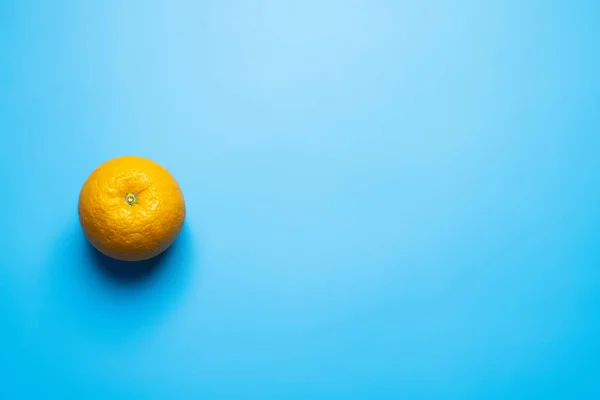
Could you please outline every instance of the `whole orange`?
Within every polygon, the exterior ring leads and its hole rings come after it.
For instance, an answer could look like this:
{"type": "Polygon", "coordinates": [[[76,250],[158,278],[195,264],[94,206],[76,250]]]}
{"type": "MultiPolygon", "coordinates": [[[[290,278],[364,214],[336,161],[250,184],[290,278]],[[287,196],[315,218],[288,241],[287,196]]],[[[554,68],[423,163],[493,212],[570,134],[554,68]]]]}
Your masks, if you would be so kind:
{"type": "Polygon", "coordinates": [[[81,190],[79,198],[79,219],[85,235],[94,247],[103,254],[116,259],[128,261],[140,261],[156,256],[168,248],[175,240],[182,229],[186,212],[184,199],[178,183],[168,171],[158,164],[146,158],[130,156],[112,159],[101,165],[88,177],[81,190]]]}

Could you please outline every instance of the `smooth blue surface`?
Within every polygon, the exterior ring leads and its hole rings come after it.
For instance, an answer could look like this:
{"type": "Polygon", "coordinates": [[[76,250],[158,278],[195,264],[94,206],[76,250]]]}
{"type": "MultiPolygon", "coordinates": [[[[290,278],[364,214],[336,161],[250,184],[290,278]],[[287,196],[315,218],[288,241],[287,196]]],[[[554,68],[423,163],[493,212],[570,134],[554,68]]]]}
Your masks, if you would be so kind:
{"type": "Polygon", "coordinates": [[[599,399],[600,389],[600,4],[596,1],[374,1],[134,2],[2,1],[0,11],[0,398],[297,399],[599,399]],[[88,247],[77,223],[77,195],[86,177],[100,163],[125,153],[146,156],[166,166],[180,182],[189,208],[186,229],[154,274],[133,282],[116,281],[99,268],[103,261],[88,247]]]}

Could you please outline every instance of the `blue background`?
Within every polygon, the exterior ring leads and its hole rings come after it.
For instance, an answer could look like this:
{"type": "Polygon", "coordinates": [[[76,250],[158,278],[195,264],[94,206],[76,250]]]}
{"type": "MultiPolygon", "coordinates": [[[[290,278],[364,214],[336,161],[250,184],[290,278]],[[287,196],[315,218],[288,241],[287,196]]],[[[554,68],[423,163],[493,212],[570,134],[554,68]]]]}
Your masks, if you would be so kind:
{"type": "Polygon", "coordinates": [[[0,277],[0,398],[420,399],[598,399],[600,394],[600,4],[596,1],[422,1],[362,0],[217,2],[167,1],[3,1],[0,6],[0,157],[1,188],[0,277]],[[77,221],[77,193],[91,171],[107,159],[128,154],[146,156],[166,166],[180,182],[189,208],[183,235],[150,275],[134,280],[117,279],[102,270],[103,261],[86,243],[77,221]]]}

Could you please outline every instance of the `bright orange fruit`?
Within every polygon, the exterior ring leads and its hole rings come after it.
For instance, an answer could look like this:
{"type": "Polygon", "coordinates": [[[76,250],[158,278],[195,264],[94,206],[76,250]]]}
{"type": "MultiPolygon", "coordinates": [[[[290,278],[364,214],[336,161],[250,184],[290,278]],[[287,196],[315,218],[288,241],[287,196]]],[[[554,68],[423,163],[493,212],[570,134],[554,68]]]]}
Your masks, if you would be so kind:
{"type": "Polygon", "coordinates": [[[110,160],[100,166],[88,177],[81,190],[79,200],[79,219],[85,235],[94,247],[102,253],[113,258],[128,261],[140,261],[156,256],[168,248],[175,240],[182,229],[186,212],[184,199],[178,183],[166,169],[151,160],[142,157],[126,156],[110,160]]]}

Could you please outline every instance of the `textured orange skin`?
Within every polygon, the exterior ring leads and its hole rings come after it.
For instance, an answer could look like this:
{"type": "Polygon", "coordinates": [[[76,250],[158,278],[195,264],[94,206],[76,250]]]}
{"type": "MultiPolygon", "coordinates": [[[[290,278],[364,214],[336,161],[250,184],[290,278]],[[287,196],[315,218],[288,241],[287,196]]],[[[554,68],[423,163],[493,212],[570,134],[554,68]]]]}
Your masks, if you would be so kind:
{"type": "Polygon", "coordinates": [[[142,157],[126,156],[110,160],[98,167],[88,178],[81,189],[78,206],[80,223],[87,238],[96,249],[107,256],[124,261],[138,261],[152,258],[167,249],[175,240],[182,229],[186,213],[184,199],[178,184],[169,172],[157,163],[142,157]],[[130,205],[125,198],[129,192],[138,195],[137,203],[130,205]]]}

